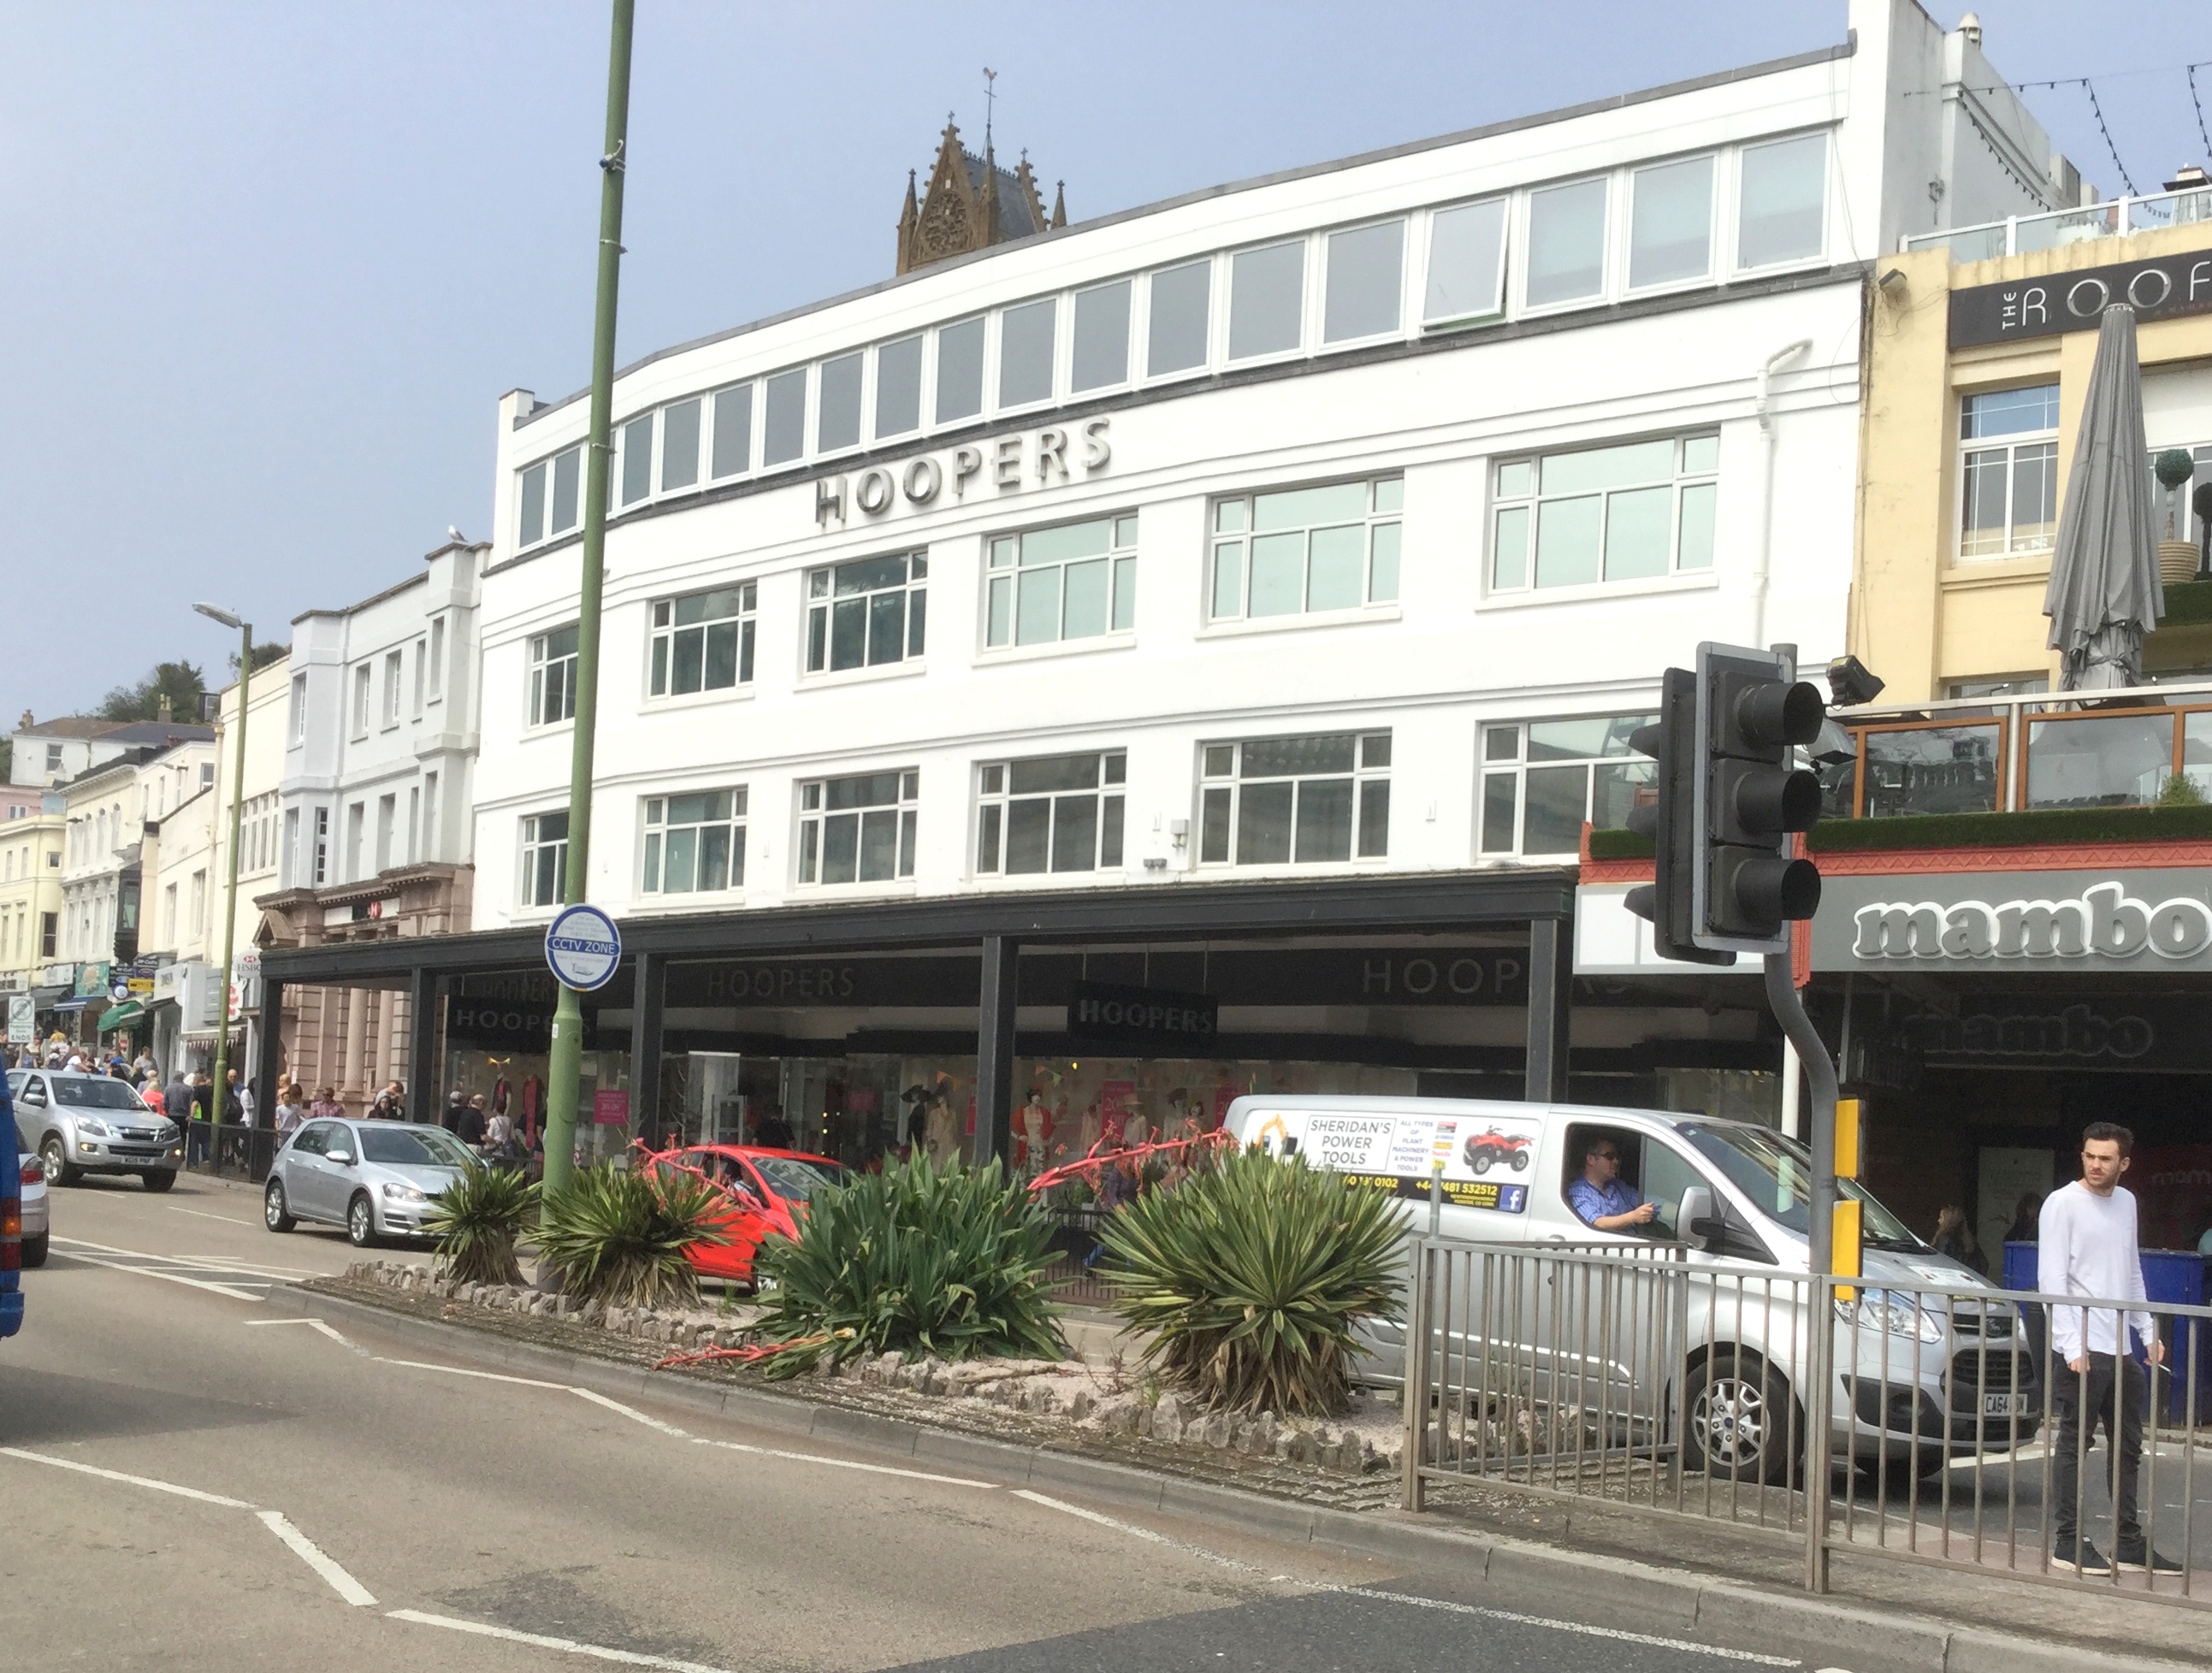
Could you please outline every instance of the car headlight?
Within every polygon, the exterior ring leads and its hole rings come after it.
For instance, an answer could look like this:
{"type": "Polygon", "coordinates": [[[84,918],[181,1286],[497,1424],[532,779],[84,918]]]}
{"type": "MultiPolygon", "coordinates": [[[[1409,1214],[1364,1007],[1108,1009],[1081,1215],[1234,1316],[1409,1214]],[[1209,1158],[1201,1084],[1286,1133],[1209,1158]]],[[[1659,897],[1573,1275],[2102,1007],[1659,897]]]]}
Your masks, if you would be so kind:
{"type": "Polygon", "coordinates": [[[178,1138],[178,1130],[173,1123],[164,1122],[156,1129],[156,1142],[166,1144],[173,1142],[178,1138]]]}
{"type": "Polygon", "coordinates": [[[112,1137],[111,1130],[106,1123],[95,1119],[81,1117],[76,1123],[80,1135],[102,1139],[112,1137]]]}
{"type": "Polygon", "coordinates": [[[1838,1322],[1849,1325],[1855,1320],[1861,1329],[1883,1331],[1898,1336],[1917,1336],[1922,1342],[1932,1344],[1942,1341],[1942,1326],[1938,1315],[1924,1307],[1916,1307],[1909,1296],[1896,1296],[1881,1290],[1864,1290],[1856,1305],[1838,1299],[1834,1304],[1838,1322]]]}
{"type": "Polygon", "coordinates": [[[382,1194],[386,1200],[416,1202],[426,1201],[425,1194],[416,1188],[396,1183],[386,1183],[381,1186],[382,1194]]]}

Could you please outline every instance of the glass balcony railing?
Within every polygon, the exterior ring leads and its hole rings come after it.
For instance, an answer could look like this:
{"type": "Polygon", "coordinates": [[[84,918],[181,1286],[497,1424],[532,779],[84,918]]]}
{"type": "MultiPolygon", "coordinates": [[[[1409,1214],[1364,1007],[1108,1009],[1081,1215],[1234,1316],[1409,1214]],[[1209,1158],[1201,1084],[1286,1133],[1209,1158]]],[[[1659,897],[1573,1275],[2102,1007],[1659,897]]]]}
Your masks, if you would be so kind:
{"type": "Polygon", "coordinates": [[[1904,237],[1901,246],[1907,250],[1948,246],[1955,262],[1969,262],[2212,220],[2212,187],[2193,189],[2137,197],[2124,197],[2086,206],[1904,237]]]}
{"type": "Polygon", "coordinates": [[[1836,718],[1850,736],[1853,751],[1817,763],[1824,789],[1823,817],[1835,818],[2149,806],[2158,800],[2176,776],[2186,778],[2203,800],[2212,803],[2212,680],[2095,694],[2095,708],[2085,708],[2080,697],[2045,692],[1931,702],[1911,708],[1866,708],[1838,711],[1836,718]]]}

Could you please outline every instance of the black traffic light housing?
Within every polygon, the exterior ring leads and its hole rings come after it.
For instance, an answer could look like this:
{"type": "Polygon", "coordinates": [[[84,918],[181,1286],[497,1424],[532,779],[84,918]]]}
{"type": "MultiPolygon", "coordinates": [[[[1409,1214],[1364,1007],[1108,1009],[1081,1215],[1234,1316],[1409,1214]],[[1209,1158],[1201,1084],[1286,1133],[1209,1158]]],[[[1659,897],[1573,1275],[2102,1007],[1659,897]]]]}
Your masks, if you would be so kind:
{"type": "Polygon", "coordinates": [[[1701,949],[1692,940],[1692,868],[1698,852],[1694,834],[1694,807],[1703,759],[1697,745],[1695,677],[1687,670],[1669,668],[1663,674],[1660,717],[1632,735],[1631,746],[1656,762],[1656,801],[1632,808],[1626,818],[1630,830],[1653,838],[1656,855],[1654,884],[1631,889],[1625,901],[1628,910],[1653,922],[1655,946],[1660,956],[1674,960],[1713,964],[1733,964],[1733,953],[1701,949]]]}
{"type": "Polygon", "coordinates": [[[1793,855],[1793,834],[1810,829],[1819,816],[1820,794],[1817,776],[1795,764],[1795,748],[1814,742],[1826,717],[1826,703],[1814,686],[1795,681],[1793,663],[1780,654],[1709,643],[1700,644],[1694,682],[1697,770],[1692,818],[1692,897],[1688,940],[1703,950],[1770,953],[1789,950],[1790,922],[1812,917],[1821,891],[1818,868],[1793,855]]]}

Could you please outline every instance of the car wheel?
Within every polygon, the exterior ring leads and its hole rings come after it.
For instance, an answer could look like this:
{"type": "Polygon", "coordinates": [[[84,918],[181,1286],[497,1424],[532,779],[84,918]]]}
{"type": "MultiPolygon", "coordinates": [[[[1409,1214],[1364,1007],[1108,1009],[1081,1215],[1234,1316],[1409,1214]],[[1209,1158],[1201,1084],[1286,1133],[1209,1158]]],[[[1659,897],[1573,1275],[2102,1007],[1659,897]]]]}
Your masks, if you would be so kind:
{"type": "Polygon", "coordinates": [[[21,1264],[27,1268],[42,1267],[47,1260],[49,1246],[49,1233],[42,1232],[32,1237],[24,1238],[21,1245],[21,1264]]]}
{"type": "Polygon", "coordinates": [[[165,1170],[150,1170],[143,1176],[144,1189],[150,1192],[167,1192],[175,1184],[176,1176],[175,1171],[165,1170]]]}
{"type": "Polygon", "coordinates": [[[1472,1164],[1473,1171],[1479,1175],[1487,1174],[1493,1163],[1493,1158],[1486,1152],[1478,1153],[1473,1159],[1472,1164]]]}
{"type": "Polygon", "coordinates": [[[372,1202],[365,1192],[355,1195],[349,1205],[347,1215],[347,1229],[349,1240],[355,1247],[366,1249],[374,1246],[377,1241],[372,1202]]]}
{"type": "Polygon", "coordinates": [[[50,1134],[43,1141],[40,1152],[47,1182],[50,1186],[74,1186],[82,1177],[79,1171],[69,1163],[64,1142],[59,1134],[50,1134]]]}
{"type": "Polygon", "coordinates": [[[1692,1371],[1686,1389],[1686,1433],[1682,1448],[1685,1469],[1727,1480],[1780,1484],[1791,1475],[1790,1442],[1803,1443],[1803,1428],[1787,1382],[1751,1352],[1723,1346],[1692,1371]]]}
{"type": "Polygon", "coordinates": [[[295,1230],[297,1221],[289,1212],[281,1180],[270,1179],[264,1191],[264,1223],[270,1232],[276,1233],[288,1233],[295,1230]]]}

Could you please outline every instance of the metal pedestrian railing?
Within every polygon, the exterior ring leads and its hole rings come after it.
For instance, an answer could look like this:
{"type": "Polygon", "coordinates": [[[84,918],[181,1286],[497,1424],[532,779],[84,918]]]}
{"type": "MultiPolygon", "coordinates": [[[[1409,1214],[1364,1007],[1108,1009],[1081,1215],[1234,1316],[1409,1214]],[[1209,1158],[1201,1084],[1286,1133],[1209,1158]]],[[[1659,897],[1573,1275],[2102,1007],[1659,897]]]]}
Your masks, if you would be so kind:
{"type": "Polygon", "coordinates": [[[258,1184],[266,1178],[283,1136],[267,1128],[248,1126],[237,1121],[215,1123],[197,1116],[185,1122],[185,1162],[191,1171],[222,1177],[239,1177],[258,1184]]]}
{"type": "Polygon", "coordinates": [[[2212,1416],[2212,1308],[2017,1293],[1930,1277],[1931,1255],[1911,1284],[1804,1275],[1706,1257],[1679,1244],[1516,1247],[1428,1239],[1413,1245],[1405,1362],[1405,1503],[1418,1511],[1439,1483],[1597,1502],[1627,1514],[1711,1522],[1802,1552],[1808,1587],[1824,1591],[1835,1555],[1931,1565],[2202,1608],[2212,1600],[2212,1474],[2200,1469],[2199,1427],[2212,1416]]]}

